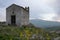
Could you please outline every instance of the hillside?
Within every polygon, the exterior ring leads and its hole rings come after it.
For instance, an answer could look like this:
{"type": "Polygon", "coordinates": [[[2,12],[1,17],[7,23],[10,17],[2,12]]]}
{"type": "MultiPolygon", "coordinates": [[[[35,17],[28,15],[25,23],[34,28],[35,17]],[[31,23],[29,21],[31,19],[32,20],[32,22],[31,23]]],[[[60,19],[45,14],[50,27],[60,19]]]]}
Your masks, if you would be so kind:
{"type": "Polygon", "coordinates": [[[46,30],[51,31],[59,31],[60,30],[60,26],[56,26],[52,27],[49,27],[45,28],[46,30]]]}
{"type": "MultiPolygon", "coordinates": [[[[30,36],[36,32],[34,31],[38,29],[34,27],[30,28],[32,27],[26,27],[22,26],[24,27],[11,26],[0,26],[0,40],[27,40],[29,36],[30,36]],[[28,36],[25,38],[24,35],[28,36]]],[[[40,29],[39,30],[40,32],[40,29]]]]}
{"type": "Polygon", "coordinates": [[[41,27],[44,28],[48,27],[52,27],[56,26],[54,27],[60,26],[60,22],[51,21],[47,21],[38,19],[34,19],[29,21],[37,27],[41,27]]]}
{"type": "Polygon", "coordinates": [[[38,39],[43,40],[45,37],[46,40],[50,40],[52,37],[56,37],[56,35],[53,35],[49,33],[43,29],[41,28],[37,28],[33,26],[29,27],[30,26],[24,26],[20,27],[16,26],[0,26],[0,40],[30,40],[28,39],[33,40],[40,40],[38,39]]]}

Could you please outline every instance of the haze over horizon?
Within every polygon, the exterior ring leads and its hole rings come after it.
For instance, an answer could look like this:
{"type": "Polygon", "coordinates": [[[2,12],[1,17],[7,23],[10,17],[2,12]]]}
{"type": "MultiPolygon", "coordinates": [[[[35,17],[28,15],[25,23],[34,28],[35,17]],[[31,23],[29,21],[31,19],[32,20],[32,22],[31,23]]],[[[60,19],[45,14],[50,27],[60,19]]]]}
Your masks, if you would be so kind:
{"type": "Polygon", "coordinates": [[[6,21],[6,8],[12,4],[16,4],[24,7],[27,6],[28,7],[29,5],[30,9],[30,19],[40,19],[50,21],[56,21],[60,22],[60,0],[0,0],[0,21],[6,21]]]}

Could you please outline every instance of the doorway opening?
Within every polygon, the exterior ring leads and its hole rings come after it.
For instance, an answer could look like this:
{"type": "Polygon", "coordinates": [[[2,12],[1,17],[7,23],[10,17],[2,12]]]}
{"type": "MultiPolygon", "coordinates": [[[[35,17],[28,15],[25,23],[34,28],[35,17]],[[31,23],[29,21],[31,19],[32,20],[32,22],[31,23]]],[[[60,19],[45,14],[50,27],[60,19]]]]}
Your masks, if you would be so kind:
{"type": "Polygon", "coordinates": [[[11,15],[11,23],[12,25],[16,25],[16,16],[15,15],[11,15]]]}

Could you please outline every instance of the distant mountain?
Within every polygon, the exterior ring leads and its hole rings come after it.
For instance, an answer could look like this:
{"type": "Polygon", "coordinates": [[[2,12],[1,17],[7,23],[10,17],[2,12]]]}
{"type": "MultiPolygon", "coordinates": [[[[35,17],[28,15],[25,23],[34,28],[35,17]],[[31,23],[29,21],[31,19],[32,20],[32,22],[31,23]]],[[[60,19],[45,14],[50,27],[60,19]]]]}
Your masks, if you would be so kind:
{"type": "Polygon", "coordinates": [[[60,26],[55,26],[53,27],[49,27],[45,28],[45,30],[50,31],[60,31],[60,26]]]}
{"type": "Polygon", "coordinates": [[[44,27],[42,28],[51,27],[55,27],[60,26],[60,22],[51,21],[47,21],[38,19],[32,19],[34,20],[30,20],[30,23],[34,24],[36,27],[44,27]]]}

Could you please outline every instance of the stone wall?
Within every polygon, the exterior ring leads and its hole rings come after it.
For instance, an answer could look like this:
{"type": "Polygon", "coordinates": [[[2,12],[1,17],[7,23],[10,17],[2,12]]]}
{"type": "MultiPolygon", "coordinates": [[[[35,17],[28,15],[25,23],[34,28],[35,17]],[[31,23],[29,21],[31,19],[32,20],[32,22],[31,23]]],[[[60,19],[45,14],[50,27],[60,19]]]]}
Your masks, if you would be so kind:
{"type": "Polygon", "coordinates": [[[7,8],[6,9],[6,22],[7,24],[11,24],[11,15],[16,15],[16,25],[21,25],[19,26],[24,25],[28,25],[29,23],[29,11],[24,8],[14,4],[13,4],[7,8]],[[13,12],[14,12],[14,13],[13,14],[13,12]]]}

